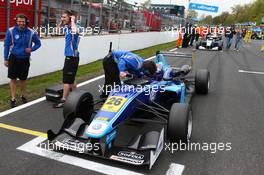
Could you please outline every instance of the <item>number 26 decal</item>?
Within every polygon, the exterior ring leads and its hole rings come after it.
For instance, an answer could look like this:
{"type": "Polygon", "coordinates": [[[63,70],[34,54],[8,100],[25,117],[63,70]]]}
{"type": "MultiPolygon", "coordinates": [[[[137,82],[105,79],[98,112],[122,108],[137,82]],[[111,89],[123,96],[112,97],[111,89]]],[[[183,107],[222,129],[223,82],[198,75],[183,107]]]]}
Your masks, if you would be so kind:
{"type": "Polygon", "coordinates": [[[110,96],[112,97],[109,97],[101,109],[105,111],[112,112],[118,112],[123,105],[127,100],[127,98],[115,96],[110,96]]]}

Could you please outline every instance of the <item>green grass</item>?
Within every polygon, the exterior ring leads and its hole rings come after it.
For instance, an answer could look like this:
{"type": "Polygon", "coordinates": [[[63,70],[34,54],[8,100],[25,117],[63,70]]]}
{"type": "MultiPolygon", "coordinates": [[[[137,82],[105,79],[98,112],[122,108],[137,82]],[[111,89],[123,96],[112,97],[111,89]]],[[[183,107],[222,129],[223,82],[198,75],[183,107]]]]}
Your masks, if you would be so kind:
{"type": "MultiPolygon", "coordinates": [[[[41,97],[44,95],[45,88],[62,83],[62,71],[57,71],[55,72],[31,78],[27,81],[27,89],[26,94],[27,97],[30,101],[41,97]]],[[[76,77],[77,83],[79,83],[87,80],[97,76],[103,74],[102,62],[103,61],[99,60],[88,64],[80,66],[76,77]]],[[[162,44],[138,50],[132,52],[144,58],[147,58],[153,56],[157,50],[169,50],[175,48],[175,41],[164,44],[162,44]]],[[[1,85],[0,88],[0,111],[3,111],[9,108],[9,104],[8,101],[10,98],[9,84],[5,85],[1,85]]],[[[17,92],[19,92],[19,86],[17,86],[17,92]]],[[[17,94],[17,99],[19,99],[18,96],[17,94]]],[[[19,105],[19,100],[18,103],[19,105]]]]}

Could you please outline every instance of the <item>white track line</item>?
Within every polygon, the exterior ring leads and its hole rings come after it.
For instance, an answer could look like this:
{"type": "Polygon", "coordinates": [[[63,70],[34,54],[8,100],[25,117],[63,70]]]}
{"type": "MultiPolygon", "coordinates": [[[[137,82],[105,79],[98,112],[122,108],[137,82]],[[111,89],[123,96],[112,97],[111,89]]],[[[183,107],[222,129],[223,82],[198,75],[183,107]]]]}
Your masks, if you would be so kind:
{"type": "Polygon", "coordinates": [[[182,174],[184,170],[185,166],[183,165],[173,163],[169,165],[171,166],[170,167],[167,172],[166,175],[182,175],[182,174]]]}
{"type": "Polygon", "coordinates": [[[42,137],[38,137],[34,139],[17,148],[19,150],[37,155],[43,157],[58,161],[64,163],[76,166],[93,171],[109,175],[143,175],[143,174],[124,169],[111,166],[100,163],[93,161],[87,160],[64,154],[52,151],[38,147],[37,145],[46,140],[47,139],[42,137]]]}
{"type": "Polygon", "coordinates": [[[239,70],[237,71],[241,73],[255,74],[259,74],[264,75],[264,72],[253,71],[239,70]]]}
{"type": "Polygon", "coordinates": [[[35,100],[22,105],[11,109],[5,111],[0,113],[0,118],[5,116],[9,114],[20,110],[28,107],[43,101],[46,100],[46,97],[42,97],[40,98],[35,100]]]}
{"type": "Polygon", "coordinates": [[[95,78],[89,80],[81,83],[76,86],[79,87],[80,87],[88,84],[103,78],[106,76],[102,75],[100,76],[99,76],[95,78]]]}
{"type": "MultiPolygon", "coordinates": [[[[0,118],[12,113],[28,107],[43,101],[46,100],[46,97],[42,97],[40,98],[35,100],[19,106],[5,111],[0,113],[0,118]]],[[[80,87],[88,84],[98,80],[104,78],[104,75],[100,75],[102,76],[99,76],[95,78],[89,80],[81,83],[76,86],[79,87],[80,87]]],[[[145,59],[148,60],[155,58],[155,56],[152,56],[152,57],[145,59]]],[[[176,47],[175,49],[170,50],[170,51],[174,51],[178,49],[176,47]]]]}

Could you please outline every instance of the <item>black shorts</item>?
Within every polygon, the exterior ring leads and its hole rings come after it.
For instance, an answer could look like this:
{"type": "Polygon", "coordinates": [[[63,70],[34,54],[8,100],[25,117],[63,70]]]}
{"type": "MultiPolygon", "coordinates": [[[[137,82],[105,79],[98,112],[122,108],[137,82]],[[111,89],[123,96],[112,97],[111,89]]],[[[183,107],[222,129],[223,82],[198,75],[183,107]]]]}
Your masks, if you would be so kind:
{"type": "Polygon", "coordinates": [[[29,58],[23,59],[18,59],[15,55],[11,54],[9,57],[8,64],[8,78],[13,79],[17,79],[17,78],[21,80],[25,80],[27,79],[30,65],[30,60],[29,58]]]}
{"type": "Polygon", "coordinates": [[[66,84],[72,84],[74,83],[76,74],[78,69],[79,61],[79,57],[66,57],[65,60],[63,70],[63,83],[66,84]]]}

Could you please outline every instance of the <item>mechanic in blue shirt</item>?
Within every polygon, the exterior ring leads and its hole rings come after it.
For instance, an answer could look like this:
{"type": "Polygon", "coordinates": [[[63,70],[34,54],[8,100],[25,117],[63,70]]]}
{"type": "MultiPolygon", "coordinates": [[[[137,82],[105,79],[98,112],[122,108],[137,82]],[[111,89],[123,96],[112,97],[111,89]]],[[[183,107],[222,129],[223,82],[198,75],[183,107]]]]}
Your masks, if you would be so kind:
{"type": "Polygon", "coordinates": [[[145,75],[151,76],[154,75],[157,69],[155,62],[149,60],[145,60],[140,57],[137,55],[128,51],[112,51],[114,52],[110,52],[104,59],[103,62],[103,66],[105,74],[105,78],[104,91],[101,96],[102,97],[107,97],[107,96],[110,91],[116,85],[121,85],[120,78],[123,78],[127,76],[127,74],[132,74],[138,77],[145,75]]]}
{"type": "Polygon", "coordinates": [[[30,60],[31,52],[35,51],[40,48],[41,44],[40,40],[37,34],[33,30],[28,27],[29,21],[27,17],[23,14],[17,14],[15,19],[16,25],[8,29],[4,42],[4,64],[8,69],[8,78],[10,78],[10,86],[11,94],[10,107],[12,108],[16,106],[16,80],[19,79],[20,81],[20,95],[22,103],[27,103],[27,99],[25,97],[26,82],[28,75],[30,64],[30,60]],[[32,47],[32,42],[34,44],[32,47]]]}
{"type": "Polygon", "coordinates": [[[73,13],[74,12],[70,11],[66,10],[67,11],[64,11],[61,17],[61,22],[58,26],[63,27],[63,29],[65,36],[65,47],[64,51],[65,59],[63,70],[63,96],[59,103],[54,105],[55,109],[56,108],[64,107],[63,106],[69,94],[70,90],[74,90],[77,88],[75,78],[78,69],[79,61],[79,54],[78,47],[80,39],[80,28],[81,27],[76,24],[76,18],[73,13]]]}

